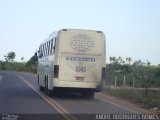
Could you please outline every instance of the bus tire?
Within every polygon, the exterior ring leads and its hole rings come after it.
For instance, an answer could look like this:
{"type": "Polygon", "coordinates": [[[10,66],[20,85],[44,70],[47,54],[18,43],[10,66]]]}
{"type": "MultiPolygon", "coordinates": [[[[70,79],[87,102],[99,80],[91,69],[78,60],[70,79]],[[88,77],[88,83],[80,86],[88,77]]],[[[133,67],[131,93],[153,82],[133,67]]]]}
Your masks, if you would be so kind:
{"type": "Polygon", "coordinates": [[[94,98],[95,94],[94,92],[87,92],[85,93],[86,92],[82,93],[82,96],[83,98],[92,99],[94,98]]]}
{"type": "Polygon", "coordinates": [[[45,74],[44,83],[44,92],[47,96],[47,92],[48,86],[47,84],[48,84],[46,75],[45,74]]]}
{"type": "Polygon", "coordinates": [[[39,86],[39,90],[43,92],[44,92],[44,87],[43,86],[39,86]]]}
{"type": "Polygon", "coordinates": [[[53,95],[53,91],[48,89],[47,91],[47,95],[50,97],[54,96],[53,95]]]}
{"type": "Polygon", "coordinates": [[[46,95],[51,97],[53,95],[53,91],[48,89],[48,76],[45,76],[45,93],[46,95]]]}
{"type": "Polygon", "coordinates": [[[39,86],[39,73],[38,75],[38,82],[37,80],[39,86]]]}

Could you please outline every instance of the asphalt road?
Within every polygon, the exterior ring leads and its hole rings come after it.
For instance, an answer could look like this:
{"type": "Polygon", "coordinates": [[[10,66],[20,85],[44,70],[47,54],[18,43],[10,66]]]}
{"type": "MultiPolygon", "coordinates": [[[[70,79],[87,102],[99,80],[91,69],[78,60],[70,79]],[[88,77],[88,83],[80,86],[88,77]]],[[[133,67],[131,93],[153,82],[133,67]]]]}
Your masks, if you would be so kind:
{"type": "Polygon", "coordinates": [[[37,80],[37,76],[35,74],[19,72],[0,71],[0,115],[1,113],[0,119],[10,118],[21,119],[31,119],[35,118],[42,119],[64,119],[71,120],[69,119],[75,120],[87,118],[85,119],[97,119],[111,117],[110,114],[117,114],[124,113],[122,114],[133,113],[138,113],[135,111],[117,104],[98,94],[96,94],[95,98],[91,100],[89,99],[82,98],[79,94],[75,93],[60,93],[53,97],[48,97],[44,94],[38,90],[37,80]]]}

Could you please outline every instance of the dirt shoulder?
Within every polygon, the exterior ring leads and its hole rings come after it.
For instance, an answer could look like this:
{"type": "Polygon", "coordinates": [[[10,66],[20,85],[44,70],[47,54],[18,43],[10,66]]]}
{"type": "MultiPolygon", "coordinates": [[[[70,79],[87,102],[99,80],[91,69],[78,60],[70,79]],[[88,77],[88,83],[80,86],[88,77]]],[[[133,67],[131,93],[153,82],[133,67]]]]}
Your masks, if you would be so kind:
{"type": "Polygon", "coordinates": [[[142,108],[141,106],[134,103],[128,100],[122,99],[121,98],[112,96],[104,92],[100,92],[102,93],[97,93],[97,95],[98,95],[108,100],[109,100],[114,103],[119,105],[130,109],[139,113],[154,113],[156,112],[146,109],[142,108]]]}

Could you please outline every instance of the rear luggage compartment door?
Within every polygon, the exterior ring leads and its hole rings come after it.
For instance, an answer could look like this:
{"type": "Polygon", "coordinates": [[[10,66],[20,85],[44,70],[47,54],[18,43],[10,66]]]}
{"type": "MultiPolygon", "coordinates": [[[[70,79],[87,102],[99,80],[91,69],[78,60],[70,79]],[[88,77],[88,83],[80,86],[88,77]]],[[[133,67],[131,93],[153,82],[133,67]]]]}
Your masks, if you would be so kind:
{"type": "Polygon", "coordinates": [[[66,57],[61,57],[60,62],[60,74],[59,79],[61,80],[79,82],[77,81],[82,82],[82,81],[86,82],[99,82],[101,79],[100,73],[101,71],[101,67],[100,60],[96,59],[98,58],[90,57],[85,57],[69,56],[64,56],[66,57]]]}

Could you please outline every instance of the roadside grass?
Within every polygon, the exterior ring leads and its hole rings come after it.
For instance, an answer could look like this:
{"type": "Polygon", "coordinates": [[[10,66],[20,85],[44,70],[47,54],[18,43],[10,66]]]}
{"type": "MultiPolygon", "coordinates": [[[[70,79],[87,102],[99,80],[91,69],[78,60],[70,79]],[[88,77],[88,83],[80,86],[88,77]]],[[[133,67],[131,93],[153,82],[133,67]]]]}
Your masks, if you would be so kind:
{"type": "Polygon", "coordinates": [[[149,109],[155,111],[160,111],[160,90],[152,90],[148,89],[146,92],[146,89],[141,89],[127,88],[123,87],[125,88],[106,88],[103,92],[104,94],[108,94],[114,96],[124,99],[125,99],[137,104],[138,105],[144,108],[149,109]]]}

